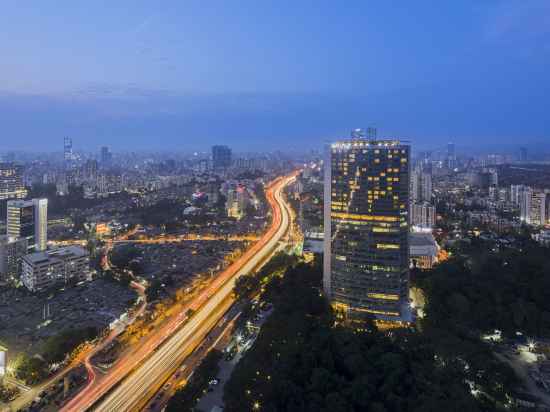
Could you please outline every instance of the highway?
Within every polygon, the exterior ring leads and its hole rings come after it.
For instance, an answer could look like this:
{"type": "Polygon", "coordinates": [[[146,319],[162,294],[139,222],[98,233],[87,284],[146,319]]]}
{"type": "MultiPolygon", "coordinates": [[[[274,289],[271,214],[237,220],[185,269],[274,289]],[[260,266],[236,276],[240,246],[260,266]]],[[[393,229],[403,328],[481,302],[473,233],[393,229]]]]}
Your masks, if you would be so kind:
{"type": "Polygon", "coordinates": [[[189,307],[195,312],[188,321],[184,311],[160,330],[147,342],[128,358],[122,359],[104,379],[88,387],[65,405],[62,411],[69,412],[83,411],[93,407],[98,411],[122,411],[139,410],[181,363],[202,341],[211,328],[218,322],[233,303],[232,291],[235,281],[240,275],[250,273],[261,264],[273,253],[288,230],[291,220],[288,208],[283,199],[282,190],[294,177],[293,175],[276,180],[266,191],[266,197],[272,209],[272,224],[262,237],[238,259],[215,279],[210,286],[195,299],[189,307]]]}
{"type": "MultiPolygon", "coordinates": [[[[74,368],[83,363],[87,370],[89,377],[88,386],[92,383],[96,376],[91,362],[91,358],[103,349],[123,332],[128,324],[133,323],[139,316],[143,314],[146,308],[146,303],[145,288],[140,284],[134,281],[129,285],[137,291],[142,300],[142,302],[137,310],[131,315],[129,321],[124,325],[118,325],[104,338],[95,345],[86,345],[83,349],[69,365],[44,382],[31,388],[25,388],[24,392],[9,404],[3,411],[0,407],[1,412],[16,411],[22,409],[32,402],[36,398],[40,392],[47,390],[64,377],[74,368]]],[[[21,385],[17,382],[16,385],[21,385]]]]}

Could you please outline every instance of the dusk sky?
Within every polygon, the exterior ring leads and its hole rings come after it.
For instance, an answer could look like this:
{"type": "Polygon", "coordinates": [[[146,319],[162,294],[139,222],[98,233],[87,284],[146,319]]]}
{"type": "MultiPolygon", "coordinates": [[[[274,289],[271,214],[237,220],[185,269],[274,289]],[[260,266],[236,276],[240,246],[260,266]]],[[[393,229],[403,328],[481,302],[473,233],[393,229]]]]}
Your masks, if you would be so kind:
{"type": "Polygon", "coordinates": [[[322,148],[323,142],[347,135],[352,128],[376,125],[381,136],[396,136],[411,140],[417,148],[442,147],[451,140],[464,147],[550,142],[550,0],[370,1],[144,1],[77,1],[3,1],[0,7],[0,150],[60,151],[64,135],[73,138],[75,148],[94,150],[105,143],[117,150],[204,150],[214,143],[227,143],[236,150],[297,149],[322,148]]]}

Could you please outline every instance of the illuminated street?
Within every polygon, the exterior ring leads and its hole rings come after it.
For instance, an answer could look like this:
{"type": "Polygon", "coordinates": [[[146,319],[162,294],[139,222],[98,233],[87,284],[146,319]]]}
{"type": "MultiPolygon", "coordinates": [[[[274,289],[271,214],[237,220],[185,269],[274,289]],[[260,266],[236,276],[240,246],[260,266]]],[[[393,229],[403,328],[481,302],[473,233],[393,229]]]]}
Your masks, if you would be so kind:
{"type": "Polygon", "coordinates": [[[277,181],[265,191],[273,213],[272,225],[259,241],[214,280],[208,289],[202,292],[188,307],[196,312],[185,326],[176,332],[176,330],[187,320],[184,311],[151,336],[147,344],[142,346],[135,352],[118,363],[107,375],[96,380],[92,379],[90,384],[61,410],[66,411],[80,411],[88,409],[137,366],[138,368],[106,397],[96,409],[100,411],[125,410],[135,410],[144,403],[173,372],[174,368],[199,344],[207,333],[219,320],[232,303],[231,294],[236,277],[250,272],[263,262],[277,247],[279,242],[287,232],[290,222],[289,212],[281,194],[282,188],[292,180],[292,176],[277,181]],[[149,357],[154,350],[162,344],[160,348],[149,357]]]}

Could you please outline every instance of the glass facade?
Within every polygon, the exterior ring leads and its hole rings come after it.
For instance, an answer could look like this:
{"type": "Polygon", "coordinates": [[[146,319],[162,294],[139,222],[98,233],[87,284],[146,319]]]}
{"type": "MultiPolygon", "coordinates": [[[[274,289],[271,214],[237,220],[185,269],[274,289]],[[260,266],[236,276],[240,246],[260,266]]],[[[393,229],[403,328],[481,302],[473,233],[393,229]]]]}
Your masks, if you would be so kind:
{"type": "Polygon", "coordinates": [[[34,199],[29,201],[19,200],[11,200],[7,202],[7,234],[14,238],[25,238],[28,243],[28,249],[34,251],[41,251],[46,249],[47,245],[47,199],[34,199]]]}
{"type": "Polygon", "coordinates": [[[389,322],[410,321],[410,312],[408,303],[409,253],[408,239],[409,227],[409,199],[410,147],[393,140],[378,140],[352,139],[334,143],[328,148],[325,163],[325,237],[324,288],[337,312],[349,321],[361,321],[367,317],[389,322]]]}
{"type": "Polygon", "coordinates": [[[232,152],[230,148],[226,146],[212,146],[212,158],[213,166],[214,170],[221,171],[228,169],[231,165],[232,152]]]}

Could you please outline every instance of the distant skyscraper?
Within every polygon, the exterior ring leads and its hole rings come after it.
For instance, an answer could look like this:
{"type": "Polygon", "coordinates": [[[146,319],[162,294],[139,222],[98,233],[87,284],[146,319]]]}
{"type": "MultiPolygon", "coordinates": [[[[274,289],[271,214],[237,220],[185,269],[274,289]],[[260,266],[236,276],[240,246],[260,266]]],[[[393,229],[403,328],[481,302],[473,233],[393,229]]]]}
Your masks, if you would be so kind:
{"type": "Polygon", "coordinates": [[[447,165],[450,169],[454,168],[456,163],[456,159],[455,144],[453,143],[448,143],[447,148],[447,165]]]}
{"type": "Polygon", "coordinates": [[[523,147],[521,149],[520,147],[519,160],[521,162],[526,162],[527,160],[528,155],[527,148],[523,147]]]}
{"type": "Polygon", "coordinates": [[[102,146],[100,152],[100,159],[102,167],[107,168],[111,166],[112,160],[112,154],[107,146],[102,146]]]}
{"type": "Polygon", "coordinates": [[[213,166],[214,170],[219,171],[227,170],[231,165],[231,160],[232,154],[231,149],[227,146],[217,145],[212,147],[212,156],[213,166]]]}
{"type": "Polygon", "coordinates": [[[64,161],[65,169],[68,169],[67,170],[72,168],[74,158],[73,153],[72,139],[68,137],[64,137],[64,161]]]}
{"type": "Polygon", "coordinates": [[[449,159],[455,159],[455,144],[453,143],[448,143],[447,148],[447,155],[449,159]]]}
{"type": "Polygon", "coordinates": [[[432,177],[430,173],[424,172],[418,168],[417,170],[413,171],[411,175],[411,202],[431,202],[432,194],[432,177]]]}
{"type": "Polygon", "coordinates": [[[14,165],[13,163],[0,163],[0,200],[13,199],[21,199],[27,197],[27,191],[23,183],[23,170],[21,166],[14,165]]]}
{"type": "Polygon", "coordinates": [[[86,161],[84,169],[85,173],[85,177],[90,180],[94,180],[97,178],[98,170],[98,164],[97,160],[93,159],[90,159],[86,161]]]}
{"type": "Polygon", "coordinates": [[[436,210],[434,206],[429,203],[425,202],[423,203],[419,203],[411,205],[411,225],[422,228],[432,228],[435,226],[436,214],[436,210]]]}
{"type": "Polygon", "coordinates": [[[393,324],[412,321],[408,301],[409,257],[408,235],[409,231],[409,167],[410,147],[395,140],[369,140],[352,138],[334,143],[328,148],[325,162],[324,215],[325,239],[323,284],[325,291],[337,313],[350,323],[361,322],[367,317],[374,317],[380,323],[389,322],[393,324]]]}
{"type": "Polygon", "coordinates": [[[523,185],[511,185],[510,190],[510,200],[514,205],[519,206],[522,204],[522,199],[524,198],[525,194],[525,193],[528,189],[528,187],[523,185]]]}
{"type": "Polygon", "coordinates": [[[29,201],[21,200],[10,200],[7,204],[7,235],[16,238],[23,238],[27,239],[28,249],[35,251],[42,251],[46,249],[47,245],[47,199],[34,199],[29,201]]]}

